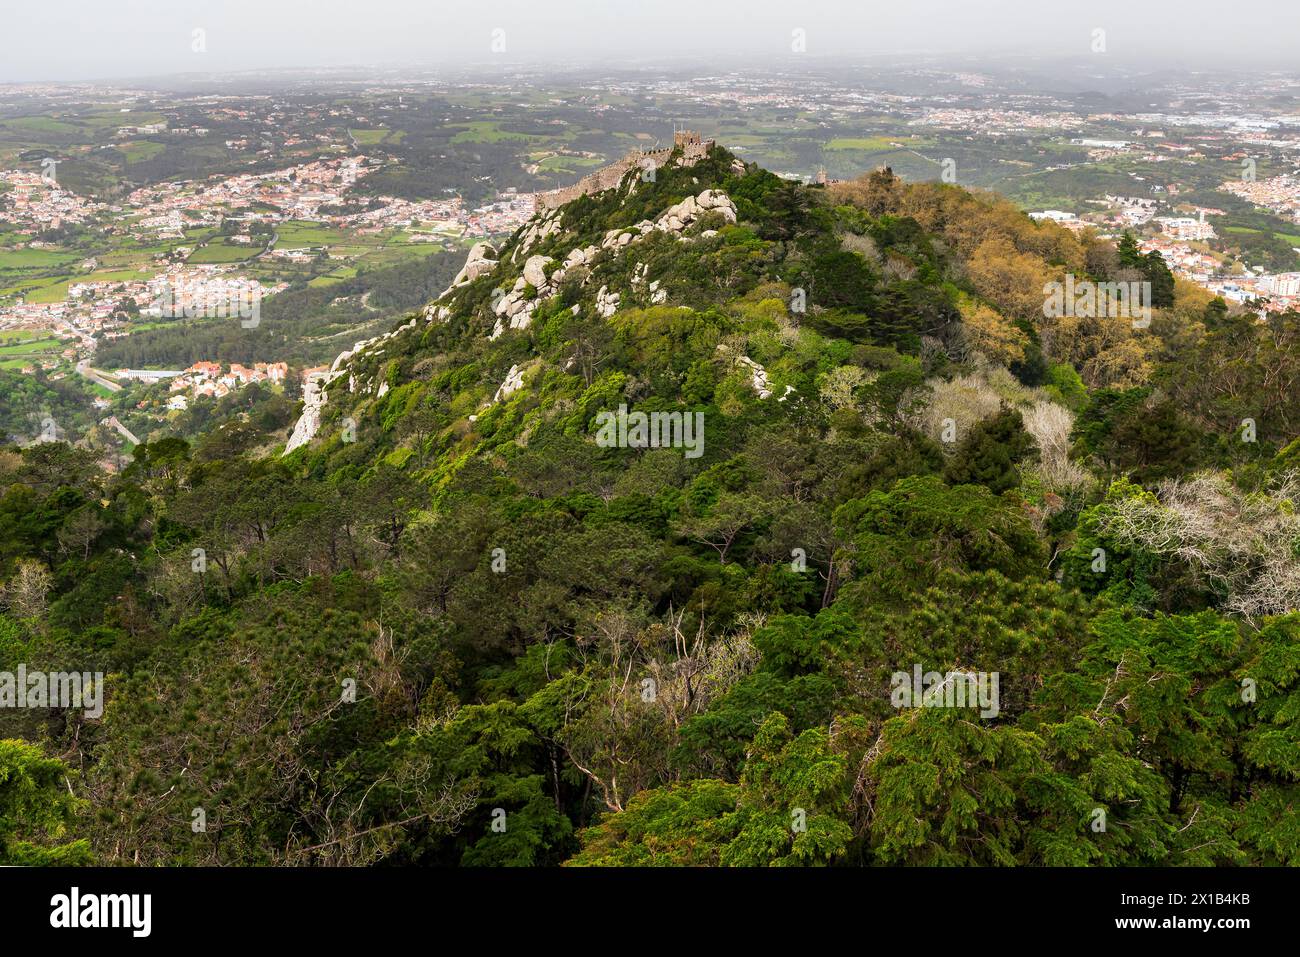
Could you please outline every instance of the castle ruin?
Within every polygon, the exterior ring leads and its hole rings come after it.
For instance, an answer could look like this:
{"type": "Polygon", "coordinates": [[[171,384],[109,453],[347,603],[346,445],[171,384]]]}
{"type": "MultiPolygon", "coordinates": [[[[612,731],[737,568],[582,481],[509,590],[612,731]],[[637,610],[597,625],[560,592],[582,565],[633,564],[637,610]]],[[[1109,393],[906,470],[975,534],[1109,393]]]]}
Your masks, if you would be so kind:
{"type": "Polygon", "coordinates": [[[536,202],[538,210],[552,210],[583,195],[589,195],[617,187],[627,173],[634,169],[648,170],[661,168],[680,148],[679,165],[692,166],[705,157],[714,144],[714,140],[703,140],[698,132],[687,130],[674,131],[674,146],[648,150],[633,149],[621,159],[586,176],[573,185],[536,194],[536,202]]]}

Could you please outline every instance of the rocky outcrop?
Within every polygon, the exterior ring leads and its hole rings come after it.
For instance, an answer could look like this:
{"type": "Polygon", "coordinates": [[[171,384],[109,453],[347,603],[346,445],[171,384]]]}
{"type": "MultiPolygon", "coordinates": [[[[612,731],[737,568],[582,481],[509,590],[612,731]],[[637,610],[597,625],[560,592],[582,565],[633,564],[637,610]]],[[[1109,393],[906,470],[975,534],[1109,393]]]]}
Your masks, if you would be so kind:
{"type": "Polygon", "coordinates": [[[581,249],[575,248],[565,257],[562,268],[566,271],[576,266],[590,265],[596,256],[599,250],[596,246],[592,245],[581,249]]]}
{"type": "MultiPolygon", "coordinates": [[[[653,232],[667,233],[683,238],[681,234],[709,213],[718,213],[727,223],[735,223],[737,216],[735,204],[724,192],[710,189],[690,197],[669,208],[654,221],[644,220],[631,227],[609,230],[603,236],[600,245],[572,249],[557,268],[551,269],[554,259],[541,255],[527,255],[522,274],[511,289],[495,299],[492,307],[496,318],[490,338],[495,340],[508,329],[527,329],[537,305],[556,294],[560,283],[574,267],[591,266],[601,251],[619,252],[653,232]]],[[[511,258],[515,259],[560,229],[561,212],[554,210],[528,226],[511,258]]],[[[619,307],[621,296],[604,286],[597,292],[596,312],[605,319],[613,316],[619,307]]],[[[667,294],[657,280],[648,285],[652,305],[666,302],[667,294]]],[[[644,265],[633,282],[644,280],[644,265]]],[[[716,235],[716,231],[706,230],[701,236],[716,235]]]]}
{"type": "Polygon", "coordinates": [[[772,396],[766,371],[763,366],[745,356],[738,356],[736,361],[750,370],[751,374],[751,384],[760,399],[766,399],[772,396]]]}
{"type": "MultiPolygon", "coordinates": [[[[771,390],[768,375],[764,367],[743,354],[735,356],[733,361],[749,371],[751,386],[760,399],[770,398],[773,394],[771,390]]],[[[729,355],[730,351],[726,345],[720,344],[717,348],[717,352],[729,355]]],[[[791,387],[787,387],[786,392],[779,401],[783,401],[786,395],[793,391],[791,387]]]]}
{"type": "Polygon", "coordinates": [[[523,275],[524,280],[536,288],[540,288],[547,285],[546,265],[554,261],[549,257],[537,255],[529,257],[524,266],[523,275]]]}
{"type": "MultiPolygon", "coordinates": [[[[372,356],[382,355],[383,348],[373,348],[415,327],[417,321],[415,317],[391,332],[354,343],[353,348],[338,355],[327,372],[312,373],[304,384],[304,406],[282,455],[287,455],[313,439],[319,430],[322,411],[327,401],[325,387],[344,374],[344,365],[362,353],[372,356]]],[[[348,372],[348,393],[357,392],[357,380],[355,374],[348,372]]],[[[382,397],[388,390],[387,382],[382,382],[377,389],[377,397],[382,397]]]]}
{"type": "Polygon", "coordinates": [[[526,256],[539,243],[560,231],[562,215],[559,210],[554,210],[529,223],[511,255],[511,261],[517,261],[520,256],[526,256]]]}
{"type": "Polygon", "coordinates": [[[597,313],[603,318],[610,318],[616,313],[621,296],[617,293],[610,293],[606,286],[602,285],[598,291],[595,306],[597,313]]]}
{"type": "Polygon", "coordinates": [[[661,284],[660,280],[650,281],[647,285],[646,280],[648,276],[649,267],[648,263],[642,262],[636,267],[630,281],[634,287],[646,286],[649,293],[649,299],[652,304],[660,304],[666,301],[668,290],[660,288],[661,284]]]}
{"type": "Polygon", "coordinates": [[[632,230],[617,229],[608,231],[603,238],[601,248],[606,249],[617,249],[625,247],[641,236],[649,232],[654,226],[648,221],[644,221],[632,230]]]}
{"type": "MultiPolygon", "coordinates": [[[[705,215],[711,213],[717,213],[728,223],[736,223],[737,211],[734,203],[723,191],[705,190],[697,196],[690,196],[665,210],[655,221],[643,220],[632,227],[611,230],[605,233],[601,245],[601,249],[618,249],[626,247],[652,232],[664,232],[679,236],[705,215]]],[[[707,235],[717,235],[715,230],[706,230],[707,235]]]]}
{"type": "Polygon", "coordinates": [[[506,378],[495,393],[492,402],[497,403],[523,388],[523,374],[517,365],[512,365],[506,378]]]}
{"type": "MultiPolygon", "coordinates": [[[[497,317],[489,339],[496,340],[507,328],[516,329],[526,329],[531,323],[533,314],[539,301],[549,298],[555,291],[552,285],[546,282],[544,276],[540,287],[531,284],[525,276],[519,276],[510,291],[494,298],[493,311],[497,317]]],[[[546,257],[533,257],[538,260],[546,257]]]]}
{"type": "Polygon", "coordinates": [[[320,425],[322,411],[327,400],[325,388],[337,375],[334,371],[310,373],[304,384],[304,404],[303,411],[296,423],[283,454],[287,455],[310,441],[316,434],[320,425]]]}
{"type": "MultiPolygon", "coordinates": [[[[644,220],[631,227],[607,231],[599,244],[573,248],[557,266],[554,257],[531,253],[534,247],[562,231],[563,210],[552,209],[538,215],[527,225],[510,256],[511,263],[523,260],[522,271],[510,289],[494,296],[491,309],[496,318],[489,338],[496,339],[508,329],[528,329],[538,304],[552,298],[567,275],[576,268],[590,269],[606,250],[620,251],[656,231],[686,239],[682,234],[706,215],[717,213],[725,222],[734,223],[738,215],[734,202],[722,191],[709,189],[667,208],[655,221],[644,220]]],[[[285,450],[286,455],[312,440],[319,429],[322,410],[327,400],[324,387],[338,377],[363,354],[371,358],[382,355],[381,343],[415,326],[414,319],[390,333],[357,342],[334,360],[328,373],[320,374],[314,394],[304,396],[304,408],[285,450]]],[[[451,316],[451,308],[442,301],[455,290],[501,267],[499,251],[486,241],[473,245],[462,269],[441,297],[426,306],[421,314],[426,322],[446,322],[451,316]]],[[[595,310],[603,318],[611,318],[619,309],[622,296],[602,284],[596,295],[595,310]]],[[[633,284],[646,286],[651,304],[665,303],[668,294],[658,280],[647,283],[647,267],[643,263],[634,273],[633,284]]],[[[522,374],[514,367],[497,391],[494,402],[506,397],[522,386],[522,374]]],[[[376,391],[375,383],[358,382],[354,371],[348,371],[348,393],[376,391]]],[[[754,363],[754,387],[762,397],[770,397],[765,372],[754,363]]],[[[377,387],[377,398],[388,392],[386,382],[377,387]]],[[[704,230],[700,236],[717,235],[714,230],[704,230]]]]}
{"type": "Polygon", "coordinates": [[[706,213],[715,212],[719,214],[729,223],[735,223],[737,219],[737,210],[732,200],[720,191],[706,190],[695,197],[688,197],[664,212],[654,224],[654,228],[662,231],[680,233],[693,224],[706,213]]]}
{"type": "Polygon", "coordinates": [[[439,298],[445,297],[449,292],[478,278],[492,271],[498,264],[497,257],[498,253],[494,246],[484,241],[475,244],[471,249],[465,264],[449,286],[439,298]]]}

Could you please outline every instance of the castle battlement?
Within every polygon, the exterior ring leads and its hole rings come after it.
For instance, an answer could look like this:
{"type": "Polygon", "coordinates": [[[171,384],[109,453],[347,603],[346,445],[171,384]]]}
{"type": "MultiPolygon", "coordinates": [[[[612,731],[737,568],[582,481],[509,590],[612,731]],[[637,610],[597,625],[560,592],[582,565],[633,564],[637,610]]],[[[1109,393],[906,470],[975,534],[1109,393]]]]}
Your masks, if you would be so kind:
{"type": "Polygon", "coordinates": [[[679,163],[684,166],[691,166],[703,159],[714,145],[714,140],[704,140],[695,130],[674,131],[674,146],[648,150],[633,149],[620,160],[585,176],[573,185],[536,194],[536,204],[539,209],[552,210],[583,195],[590,195],[617,187],[627,173],[634,169],[657,169],[669,161],[675,151],[681,150],[679,163]]]}

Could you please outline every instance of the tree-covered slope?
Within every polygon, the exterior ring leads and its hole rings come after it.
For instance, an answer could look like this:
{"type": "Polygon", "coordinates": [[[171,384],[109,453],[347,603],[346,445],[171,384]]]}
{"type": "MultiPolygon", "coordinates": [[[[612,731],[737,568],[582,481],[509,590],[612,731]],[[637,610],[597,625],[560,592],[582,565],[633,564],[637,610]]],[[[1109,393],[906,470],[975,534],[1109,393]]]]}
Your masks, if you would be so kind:
{"type": "Polygon", "coordinates": [[[106,864],[733,865],[805,864],[1172,865],[1299,863],[1300,525],[1295,518],[1297,315],[1262,324],[1168,278],[1162,262],[1028,218],[997,198],[933,184],[906,185],[885,171],[823,189],[789,183],[717,149],[692,167],[674,163],[538,217],[498,248],[479,247],[450,290],[390,333],[341,355],[283,455],[259,455],[251,423],[142,446],[121,476],[104,476],[67,446],[0,451],[5,616],[0,620],[0,666],[106,672],[103,718],[68,709],[0,713],[0,735],[38,741],[46,755],[10,748],[18,775],[0,778],[0,811],[15,780],[30,811],[0,816],[0,856],[84,853],[106,864]],[[1047,287],[1069,275],[1076,282],[1151,282],[1151,319],[1043,308],[1047,287]],[[982,681],[971,701],[910,699],[899,689],[916,673],[982,681]],[[66,766],[76,802],[42,760],[66,766]],[[641,412],[666,431],[635,431],[641,412]]]}

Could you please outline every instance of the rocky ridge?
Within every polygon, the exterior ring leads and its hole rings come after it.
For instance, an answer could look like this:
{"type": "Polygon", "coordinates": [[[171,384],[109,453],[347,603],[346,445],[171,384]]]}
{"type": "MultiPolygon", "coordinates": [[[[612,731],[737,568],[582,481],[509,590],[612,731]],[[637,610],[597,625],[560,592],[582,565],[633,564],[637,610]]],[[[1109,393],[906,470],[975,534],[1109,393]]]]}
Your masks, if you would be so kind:
{"type": "MultiPolygon", "coordinates": [[[[509,286],[502,285],[493,293],[491,310],[496,319],[488,338],[495,340],[509,329],[527,330],[539,305],[558,294],[560,283],[580,266],[589,269],[582,283],[591,282],[590,267],[609,256],[617,256],[652,234],[665,234],[683,242],[713,239],[718,231],[706,228],[688,236],[687,232],[709,214],[716,214],[725,225],[737,222],[737,206],[722,190],[706,189],[665,209],[653,220],[645,219],[628,228],[606,230],[599,243],[574,247],[560,259],[531,252],[545,241],[563,234],[564,207],[539,213],[524,228],[504,265],[497,247],[485,241],[473,245],[464,265],[447,289],[418,315],[390,333],[359,341],[336,358],[327,372],[316,374],[306,385],[303,410],[282,455],[288,455],[310,442],[318,434],[328,398],[327,387],[347,374],[347,393],[381,396],[387,391],[387,382],[360,381],[350,368],[359,358],[383,355],[382,344],[415,328],[420,318],[426,323],[446,322],[453,314],[450,302],[458,291],[480,279],[522,262],[522,269],[509,286]]],[[[619,309],[623,295],[602,283],[595,294],[594,309],[601,318],[611,318],[619,309]]],[[[668,293],[657,280],[647,282],[644,262],[631,276],[632,286],[644,286],[653,305],[666,302],[668,293]]],[[[524,385],[516,365],[494,395],[492,403],[508,397],[524,385]]],[[[763,398],[771,394],[757,372],[754,377],[755,389],[763,398]]]]}

